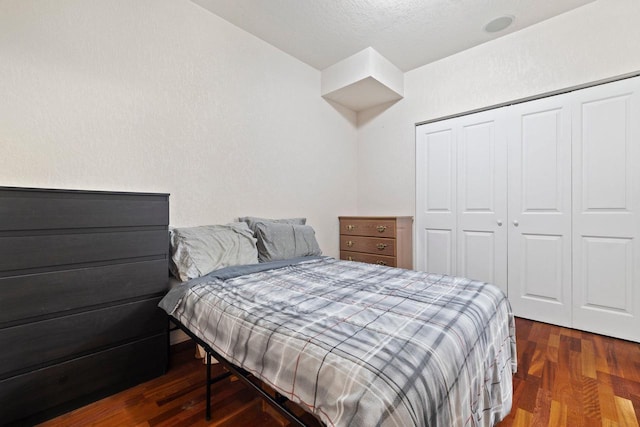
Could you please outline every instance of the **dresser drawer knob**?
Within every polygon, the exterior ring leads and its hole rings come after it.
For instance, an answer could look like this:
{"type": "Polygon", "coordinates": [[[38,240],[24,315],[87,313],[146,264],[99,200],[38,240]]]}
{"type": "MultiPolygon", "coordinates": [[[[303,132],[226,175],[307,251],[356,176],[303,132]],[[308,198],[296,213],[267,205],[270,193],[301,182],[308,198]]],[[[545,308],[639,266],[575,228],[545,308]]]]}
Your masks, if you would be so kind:
{"type": "Polygon", "coordinates": [[[349,231],[353,231],[356,227],[355,225],[348,224],[350,225],[346,225],[346,229],[349,231]]]}
{"type": "Polygon", "coordinates": [[[388,264],[384,261],[380,260],[376,262],[376,264],[385,266],[388,264]]]}
{"type": "Polygon", "coordinates": [[[384,250],[387,246],[387,244],[383,243],[379,243],[376,245],[377,249],[382,250],[384,250]]]}
{"type": "Polygon", "coordinates": [[[353,261],[353,258],[350,256],[348,256],[347,259],[349,261],[353,261]]]}
{"type": "Polygon", "coordinates": [[[350,240],[346,242],[346,246],[351,247],[354,245],[354,242],[350,240]]]}
{"type": "Polygon", "coordinates": [[[380,225],[376,227],[378,231],[378,232],[383,233],[386,229],[387,227],[383,225],[380,225]]]}

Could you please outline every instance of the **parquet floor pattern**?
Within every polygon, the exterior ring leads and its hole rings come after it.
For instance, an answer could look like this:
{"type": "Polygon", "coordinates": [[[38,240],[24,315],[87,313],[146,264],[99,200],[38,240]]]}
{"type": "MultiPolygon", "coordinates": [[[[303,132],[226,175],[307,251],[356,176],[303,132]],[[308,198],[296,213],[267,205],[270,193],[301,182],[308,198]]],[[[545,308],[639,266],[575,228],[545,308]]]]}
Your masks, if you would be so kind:
{"type": "Polygon", "coordinates": [[[516,327],[518,362],[518,372],[513,376],[514,400],[511,414],[497,426],[520,426],[638,426],[640,418],[640,344],[517,318],[516,327]]]}
{"type": "MultiPolygon", "coordinates": [[[[573,426],[639,426],[640,414],[640,344],[606,337],[517,318],[516,327],[519,368],[513,379],[514,397],[512,413],[497,427],[526,426],[542,427],[573,426]]],[[[281,419],[270,416],[261,400],[239,381],[224,380],[212,387],[212,420],[208,422],[204,420],[205,398],[204,378],[205,368],[200,361],[193,358],[193,344],[184,343],[172,348],[172,367],[166,375],[104,399],[46,422],[44,426],[171,426],[272,427],[284,425],[281,419]]]]}

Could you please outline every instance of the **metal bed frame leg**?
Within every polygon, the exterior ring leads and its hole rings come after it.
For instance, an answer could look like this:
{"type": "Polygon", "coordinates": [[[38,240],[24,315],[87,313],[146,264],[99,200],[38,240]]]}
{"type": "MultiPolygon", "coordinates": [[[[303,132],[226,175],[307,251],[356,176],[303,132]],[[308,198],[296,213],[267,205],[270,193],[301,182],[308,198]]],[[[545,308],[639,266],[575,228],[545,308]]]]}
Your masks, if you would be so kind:
{"type": "Polygon", "coordinates": [[[207,362],[206,360],[207,368],[206,401],[206,420],[209,421],[211,420],[211,353],[207,352],[207,362]]]}
{"type": "Polygon", "coordinates": [[[206,409],[205,414],[207,422],[211,420],[211,385],[219,381],[234,375],[245,384],[259,394],[263,399],[276,408],[290,423],[293,427],[306,427],[306,424],[284,405],[289,399],[278,392],[275,398],[261,388],[262,387],[250,379],[250,374],[246,371],[234,365],[226,360],[216,352],[212,348],[183,325],[177,319],[172,318],[173,323],[182,330],[198,344],[204,348],[207,354],[206,403],[206,409]],[[211,362],[213,356],[226,371],[211,379],[211,362]]]}

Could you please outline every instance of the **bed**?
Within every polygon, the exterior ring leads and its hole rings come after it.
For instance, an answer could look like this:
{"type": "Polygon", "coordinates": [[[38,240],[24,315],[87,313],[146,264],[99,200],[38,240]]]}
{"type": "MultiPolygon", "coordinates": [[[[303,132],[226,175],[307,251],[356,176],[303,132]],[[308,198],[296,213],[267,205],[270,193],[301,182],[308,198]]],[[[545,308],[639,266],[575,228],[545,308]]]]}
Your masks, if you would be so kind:
{"type": "MultiPolygon", "coordinates": [[[[159,304],[170,316],[217,357],[241,372],[256,378],[277,392],[278,401],[291,400],[328,426],[492,426],[510,413],[512,397],[512,374],[516,369],[514,320],[506,297],[496,286],[467,279],[340,260],[319,255],[312,245],[297,243],[307,249],[283,255],[282,259],[260,259],[255,263],[225,266],[191,279],[171,290],[159,304]]],[[[265,240],[263,246],[288,239],[281,235],[265,240]]],[[[260,237],[252,228],[244,234],[260,237]]]]}

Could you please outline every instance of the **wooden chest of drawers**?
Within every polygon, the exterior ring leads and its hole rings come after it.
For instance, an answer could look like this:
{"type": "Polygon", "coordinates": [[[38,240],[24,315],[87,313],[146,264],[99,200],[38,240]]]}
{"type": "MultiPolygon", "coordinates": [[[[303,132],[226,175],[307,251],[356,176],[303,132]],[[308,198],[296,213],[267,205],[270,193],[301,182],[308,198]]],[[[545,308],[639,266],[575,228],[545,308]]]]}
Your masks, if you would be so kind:
{"type": "Polygon", "coordinates": [[[339,216],[340,226],[340,259],[348,260],[412,269],[413,265],[412,246],[412,225],[413,219],[409,216],[373,217],[339,216]]]}
{"type": "Polygon", "coordinates": [[[167,366],[167,315],[156,305],[168,289],[168,249],[169,195],[163,194],[34,189],[0,187],[0,424],[32,425],[163,374],[167,366]]]}

